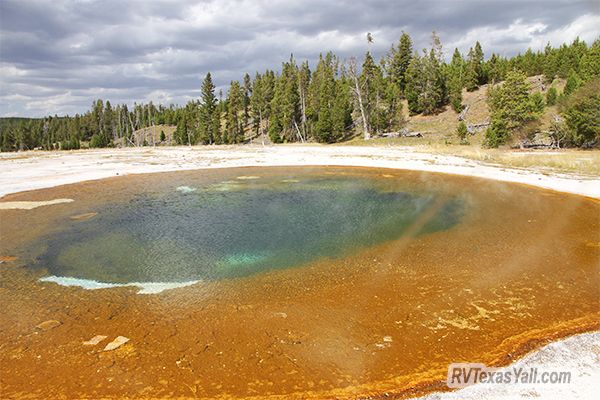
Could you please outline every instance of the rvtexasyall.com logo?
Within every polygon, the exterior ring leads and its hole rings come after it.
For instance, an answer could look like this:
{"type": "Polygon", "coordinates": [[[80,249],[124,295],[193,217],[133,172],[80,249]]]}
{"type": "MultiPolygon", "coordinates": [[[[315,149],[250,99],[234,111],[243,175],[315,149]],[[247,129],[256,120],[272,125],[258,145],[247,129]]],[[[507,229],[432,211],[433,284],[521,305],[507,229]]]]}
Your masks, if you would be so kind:
{"type": "Polygon", "coordinates": [[[567,384],[571,382],[572,375],[570,371],[555,371],[541,370],[535,367],[528,368],[520,367],[491,368],[480,363],[453,363],[449,365],[447,377],[447,386],[450,388],[462,388],[476,384],[532,384],[567,384]]]}

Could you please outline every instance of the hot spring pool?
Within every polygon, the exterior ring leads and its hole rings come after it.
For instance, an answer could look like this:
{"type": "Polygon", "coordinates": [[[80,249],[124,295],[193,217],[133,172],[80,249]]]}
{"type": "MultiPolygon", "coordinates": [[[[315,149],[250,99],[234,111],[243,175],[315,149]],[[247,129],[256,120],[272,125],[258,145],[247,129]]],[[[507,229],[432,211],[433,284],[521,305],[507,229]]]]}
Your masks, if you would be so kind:
{"type": "Polygon", "coordinates": [[[188,179],[169,185],[162,185],[158,191],[137,193],[125,202],[96,207],[94,218],[67,222],[50,236],[40,238],[47,248],[33,265],[47,270],[50,277],[45,280],[91,287],[101,287],[113,284],[145,283],[148,288],[157,283],[173,285],[243,276],[267,270],[299,266],[318,258],[343,256],[381,242],[399,239],[403,234],[424,235],[448,229],[459,223],[465,208],[464,201],[456,197],[451,198],[432,191],[393,190],[365,177],[314,175],[291,178],[287,176],[238,176],[231,180],[209,183],[188,179]]]}
{"type": "Polygon", "coordinates": [[[0,273],[0,373],[4,392],[14,398],[30,389],[35,366],[35,390],[47,398],[189,398],[360,398],[388,393],[402,398],[442,388],[449,364],[458,361],[480,362],[489,366],[505,365],[543,343],[579,332],[597,330],[600,319],[598,274],[600,211],[599,201],[515,184],[448,175],[372,168],[324,167],[269,167],[203,170],[122,176],[9,195],[2,201],[43,201],[68,198],[74,201],[25,210],[1,210],[0,273]],[[121,335],[130,340],[117,350],[104,352],[104,345],[121,335]],[[97,345],[82,344],[99,335],[107,338],[97,345]],[[51,330],[35,328],[48,320],[51,330]]]}

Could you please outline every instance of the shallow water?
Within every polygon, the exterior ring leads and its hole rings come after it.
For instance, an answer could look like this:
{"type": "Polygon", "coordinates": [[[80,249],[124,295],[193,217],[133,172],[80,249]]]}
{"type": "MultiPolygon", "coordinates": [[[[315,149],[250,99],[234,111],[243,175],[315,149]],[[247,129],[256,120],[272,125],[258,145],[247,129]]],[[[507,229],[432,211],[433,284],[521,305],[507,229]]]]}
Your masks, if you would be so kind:
{"type": "Polygon", "coordinates": [[[96,208],[97,216],[88,220],[67,222],[49,236],[40,238],[37,243],[47,243],[47,249],[33,266],[46,269],[54,277],[78,278],[106,283],[161,282],[186,282],[243,276],[267,270],[296,266],[324,257],[338,257],[381,242],[398,239],[428,213],[433,213],[412,234],[425,234],[447,229],[458,223],[464,210],[464,203],[457,198],[444,198],[431,192],[389,191],[366,177],[305,176],[301,179],[291,179],[287,176],[278,176],[211,183],[190,179],[181,186],[165,185],[158,191],[137,193],[126,201],[96,208]]]}

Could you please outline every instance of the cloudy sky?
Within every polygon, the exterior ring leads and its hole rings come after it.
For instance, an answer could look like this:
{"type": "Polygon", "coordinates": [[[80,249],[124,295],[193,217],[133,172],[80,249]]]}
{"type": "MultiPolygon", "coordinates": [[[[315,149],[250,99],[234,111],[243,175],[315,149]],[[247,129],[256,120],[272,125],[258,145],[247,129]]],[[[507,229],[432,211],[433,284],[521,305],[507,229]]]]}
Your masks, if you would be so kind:
{"type": "Polygon", "coordinates": [[[206,72],[211,71],[217,85],[224,88],[230,81],[266,68],[275,69],[293,53],[296,59],[314,61],[320,53],[332,50],[343,58],[355,55],[361,56],[367,50],[366,33],[371,32],[375,40],[370,49],[378,57],[385,53],[403,30],[411,34],[417,48],[428,46],[430,33],[434,29],[440,36],[448,56],[455,46],[464,52],[479,39],[487,56],[494,52],[509,56],[528,49],[541,50],[548,41],[557,46],[578,36],[589,42],[600,36],[600,0],[478,1],[330,0],[238,1],[228,0],[206,1],[166,1],[52,0],[46,1],[0,0],[0,116],[42,116],[50,114],[72,114],[86,111],[95,98],[109,99],[113,104],[153,101],[164,104],[183,104],[199,95],[201,81],[206,72]]]}

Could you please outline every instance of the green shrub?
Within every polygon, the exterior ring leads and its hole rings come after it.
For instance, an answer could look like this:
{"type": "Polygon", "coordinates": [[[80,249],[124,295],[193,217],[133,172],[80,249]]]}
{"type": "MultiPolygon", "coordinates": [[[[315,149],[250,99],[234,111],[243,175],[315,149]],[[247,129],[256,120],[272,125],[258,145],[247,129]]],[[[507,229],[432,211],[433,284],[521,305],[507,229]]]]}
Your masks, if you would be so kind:
{"type": "Polygon", "coordinates": [[[564,105],[563,114],[567,126],[569,130],[569,137],[571,142],[577,146],[596,144],[600,142],[600,77],[590,81],[574,92],[567,100],[564,105]]]}
{"type": "Polygon", "coordinates": [[[552,106],[556,104],[558,95],[556,88],[552,87],[547,91],[546,98],[546,102],[547,106],[552,106]]]}
{"type": "Polygon", "coordinates": [[[503,119],[497,118],[492,120],[490,127],[486,130],[485,137],[484,145],[487,147],[495,148],[502,144],[505,144],[510,136],[510,132],[507,127],[506,123],[503,119]]]}
{"type": "Polygon", "coordinates": [[[274,143],[282,143],[283,141],[279,133],[283,130],[282,129],[281,125],[277,119],[275,119],[271,124],[268,132],[270,140],[274,143]]]}
{"type": "Polygon", "coordinates": [[[532,112],[538,114],[542,114],[546,105],[543,96],[540,92],[535,92],[537,93],[533,93],[530,97],[531,107],[532,112]]]}
{"type": "Polygon", "coordinates": [[[461,144],[467,144],[467,137],[468,131],[466,123],[464,121],[460,121],[457,127],[456,133],[459,139],[461,144]]]}
{"type": "Polygon", "coordinates": [[[488,91],[488,101],[492,122],[486,133],[484,145],[491,147],[497,147],[502,144],[506,143],[513,133],[517,132],[530,123],[537,120],[544,107],[544,100],[540,93],[529,95],[530,86],[526,80],[526,76],[522,72],[515,70],[507,73],[506,79],[502,86],[491,87],[488,91]]]}
{"type": "Polygon", "coordinates": [[[101,148],[106,147],[109,145],[109,141],[107,137],[103,135],[98,134],[94,134],[91,138],[90,143],[90,148],[101,148]]]}
{"type": "Polygon", "coordinates": [[[568,96],[574,92],[581,84],[581,80],[575,71],[571,71],[566,82],[565,87],[563,93],[566,96],[568,96]]]}

